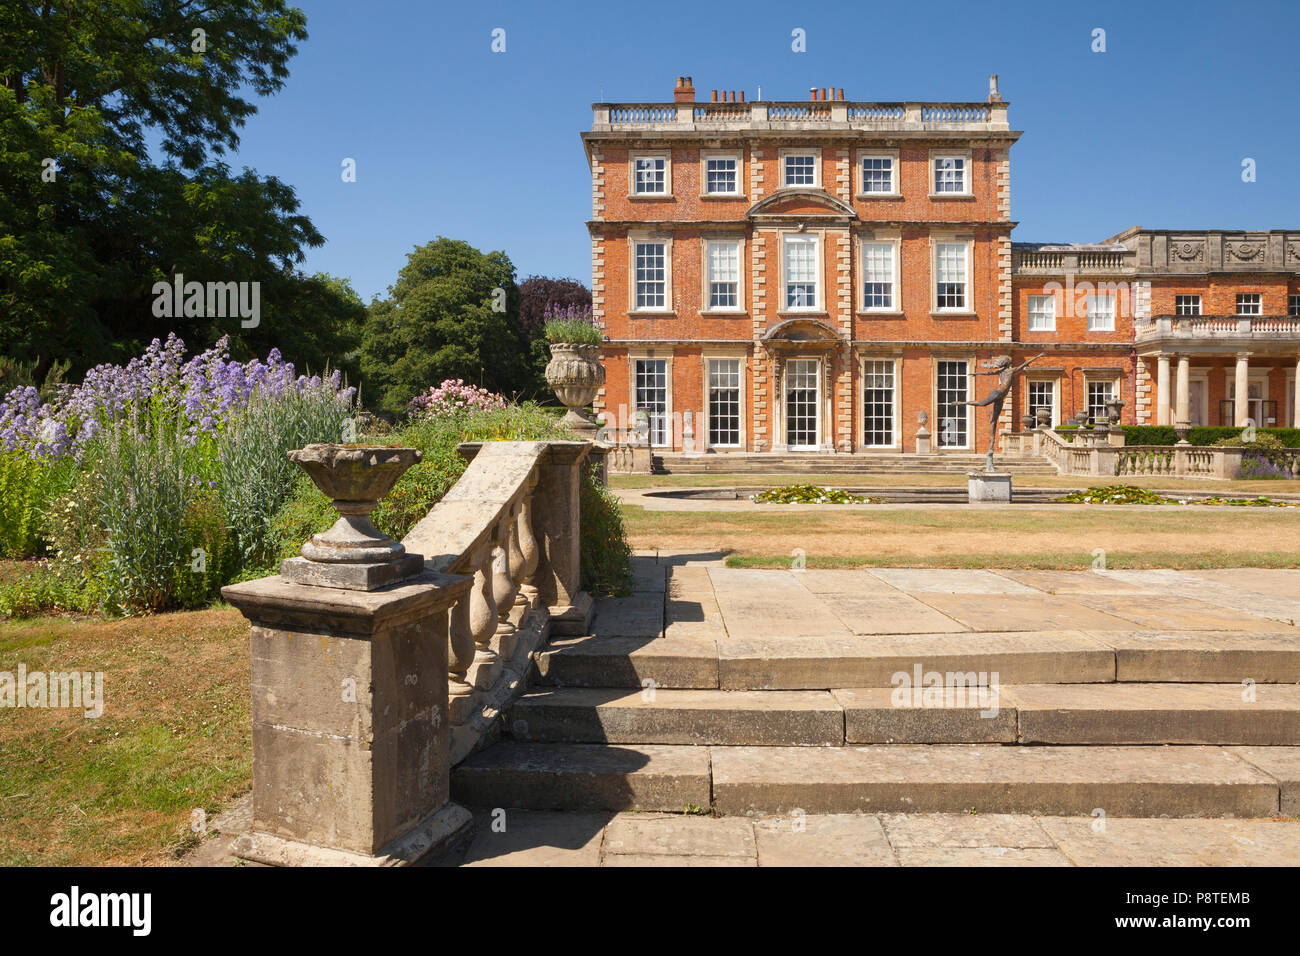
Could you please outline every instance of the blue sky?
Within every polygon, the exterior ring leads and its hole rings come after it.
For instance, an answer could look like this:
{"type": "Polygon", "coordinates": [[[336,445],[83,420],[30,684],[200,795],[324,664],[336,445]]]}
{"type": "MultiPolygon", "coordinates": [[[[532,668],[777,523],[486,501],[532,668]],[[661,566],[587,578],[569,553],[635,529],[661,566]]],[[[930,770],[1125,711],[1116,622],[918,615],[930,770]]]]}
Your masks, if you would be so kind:
{"type": "Polygon", "coordinates": [[[288,181],[328,243],[309,254],[304,268],[348,277],[365,299],[385,293],[412,248],[442,234],[508,253],[520,275],[572,276],[590,284],[590,180],[578,133],[590,127],[592,101],[668,101],[676,75],[691,75],[700,99],[711,89],[744,89],[748,98],[806,100],[809,86],[842,87],[848,100],[983,100],[989,73],[998,72],[1013,128],[1025,133],[1012,152],[1012,211],[1017,241],[1097,241],[1137,223],[1149,227],[1295,228],[1300,225],[1300,61],[1295,52],[1300,2],[942,3],[767,3],[724,4],[420,2],[416,0],[301,0],[309,30],[280,95],[259,101],[232,162],[288,181]],[[791,52],[791,30],[806,30],[807,52],[791,52]],[[357,182],[341,181],[343,158],[356,159],[357,182]],[[506,52],[491,52],[492,30],[506,30],[506,52]],[[1255,159],[1257,181],[1243,183],[1241,162],[1255,159]],[[1091,52],[1095,28],[1105,29],[1106,53],[1091,52]]]}

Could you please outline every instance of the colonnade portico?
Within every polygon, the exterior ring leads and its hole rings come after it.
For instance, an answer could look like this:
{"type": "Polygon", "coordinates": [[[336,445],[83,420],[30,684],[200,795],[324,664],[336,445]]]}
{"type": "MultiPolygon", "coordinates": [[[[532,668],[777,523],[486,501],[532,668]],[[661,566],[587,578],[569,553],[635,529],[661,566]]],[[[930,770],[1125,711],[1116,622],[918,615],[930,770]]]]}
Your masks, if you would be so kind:
{"type": "MultiPolygon", "coordinates": [[[[1224,396],[1231,398],[1233,422],[1219,421],[1218,425],[1244,427],[1251,418],[1250,380],[1253,360],[1256,370],[1262,365],[1268,369],[1289,367],[1292,374],[1289,384],[1292,394],[1279,396],[1276,426],[1300,428],[1300,354],[1291,356],[1263,353],[1243,349],[1226,354],[1221,351],[1162,351],[1141,358],[1148,363],[1155,359],[1155,425],[1170,426],[1192,421],[1191,400],[1192,364],[1194,359],[1208,360],[1216,370],[1221,369],[1226,374],[1228,366],[1224,363],[1225,358],[1232,361],[1232,388],[1230,394],[1225,387],[1224,396]],[[1290,401],[1289,415],[1287,408],[1288,397],[1290,401]]],[[[1255,421],[1254,425],[1267,426],[1269,422],[1255,421]]]]}

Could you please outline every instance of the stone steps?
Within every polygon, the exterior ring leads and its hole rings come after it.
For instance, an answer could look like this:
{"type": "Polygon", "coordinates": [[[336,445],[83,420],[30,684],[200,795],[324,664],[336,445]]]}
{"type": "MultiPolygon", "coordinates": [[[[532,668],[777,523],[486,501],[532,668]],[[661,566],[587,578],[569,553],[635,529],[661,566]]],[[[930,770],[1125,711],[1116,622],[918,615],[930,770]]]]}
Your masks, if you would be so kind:
{"type": "Polygon", "coordinates": [[[550,743],[673,744],[741,746],[837,746],[859,743],[982,743],[1086,745],[1200,744],[1273,746],[1300,743],[1300,686],[1268,684],[1245,688],[1240,684],[1043,684],[911,689],[867,688],[826,691],[752,691],[644,689],[549,688],[530,691],[513,705],[508,723],[514,739],[550,743]]]}
{"type": "Polygon", "coordinates": [[[1165,817],[1269,817],[1294,808],[1300,801],[1300,748],[1243,748],[1237,751],[1213,746],[1151,747],[1059,746],[1011,747],[994,744],[873,745],[837,747],[727,747],[571,744],[503,742],[470,758],[453,773],[453,798],[472,806],[534,809],[643,810],[680,811],[711,806],[719,815],[800,811],[807,813],[896,812],[960,812],[1165,817]]]}
{"type": "Polygon", "coordinates": [[[603,688],[640,688],[650,683],[661,689],[820,690],[893,686],[897,673],[947,674],[996,674],[1000,684],[1078,684],[1120,682],[1158,683],[1300,683],[1300,642],[1294,634],[1276,633],[1127,631],[1123,632],[1036,631],[810,637],[728,637],[718,624],[670,620],[668,633],[696,628],[719,636],[589,637],[556,640],[535,656],[533,685],[603,688]]]}

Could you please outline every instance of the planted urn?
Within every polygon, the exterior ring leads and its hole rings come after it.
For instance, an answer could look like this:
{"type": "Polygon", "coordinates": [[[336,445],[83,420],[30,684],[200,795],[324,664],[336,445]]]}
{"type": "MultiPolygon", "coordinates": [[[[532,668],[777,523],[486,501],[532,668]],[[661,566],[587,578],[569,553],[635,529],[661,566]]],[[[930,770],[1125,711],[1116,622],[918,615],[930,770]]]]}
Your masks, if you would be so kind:
{"type": "Polygon", "coordinates": [[[405,546],[377,530],[370,516],[381,499],[386,496],[404,472],[422,459],[422,451],[410,448],[363,445],[314,444],[287,453],[290,460],[299,465],[330,500],[340,517],[327,531],[315,535],[301,547],[300,556],[283,561],[280,575],[299,584],[370,591],[410,577],[423,571],[423,556],[407,553],[405,546]]]}
{"type": "Polygon", "coordinates": [[[605,382],[605,370],[600,360],[604,332],[593,322],[590,308],[550,309],[545,312],[545,334],[550,344],[551,358],[545,370],[545,379],[568,410],[561,421],[562,425],[580,433],[596,433],[597,425],[586,409],[594,400],[599,389],[605,382]]]}

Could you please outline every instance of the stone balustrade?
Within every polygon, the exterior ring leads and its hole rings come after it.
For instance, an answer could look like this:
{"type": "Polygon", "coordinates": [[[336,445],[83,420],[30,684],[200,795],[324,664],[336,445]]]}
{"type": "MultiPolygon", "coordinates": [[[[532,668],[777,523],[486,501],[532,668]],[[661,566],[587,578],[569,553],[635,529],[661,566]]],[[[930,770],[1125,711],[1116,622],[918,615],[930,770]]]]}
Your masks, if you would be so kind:
{"type": "MultiPolygon", "coordinates": [[[[408,565],[412,555],[422,558],[406,576],[362,591],[348,582],[363,578],[321,566],[292,580],[281,575],[226,587],[222,593],[252,624],[253,774],[253,828],[236,841],[235,852],[246,859],[281,865],[403,865],[443,846],[470,822],[469,812],[449,801],[450,768],[496,734],[500,715],[525,685],[532,652],[554,634],[586,634],[593,601],[580,587],[580,479],[592,441],[474,443],[459,446],[469,465],[459,480],[394,549],[408,565]]],[[[356,452],[379,460],[394,450],[367,445],[356,452]]],[[[334,502],[345,515],[349,501],[334,502]]]]}
{"type": "Polygon", "coordinates": [[[1060,475],[1072,475],[1102,477],[1121,476],[1163,476],[1184,478],[1233,479],[1241,465],[1244,448],[1238,447],[1180,445],[1164,446],[1101,443],[1080,431],[1078,441],[1070,442],[1051,429],[1040,428],[1035,431],[1036,451],[1051,461],[1060,475]]]}
{"type": "Polygon", "coordinates": [[[1218,315],[1180,316],[1162,315],[1135,322],[1135,338],[1138,343],[1161,342],[1188,344],[1207,339],[1226,347],[1231,347],[1232,340],[1241,340],[1242,345],[1264,341],[1300,342],[1300,317],[1288,316],[1252,316],[1218,315]]]}
{"type": "Polygon", "coordinates": [[[1009,131],[1006,102],[898,102],[884,103],[835,100],[781,101],[593,104],[592,132],[639,130],[660,131],[774,130],[814,128],[905,132],[914,131],[990,132],[1009,131]]]}

